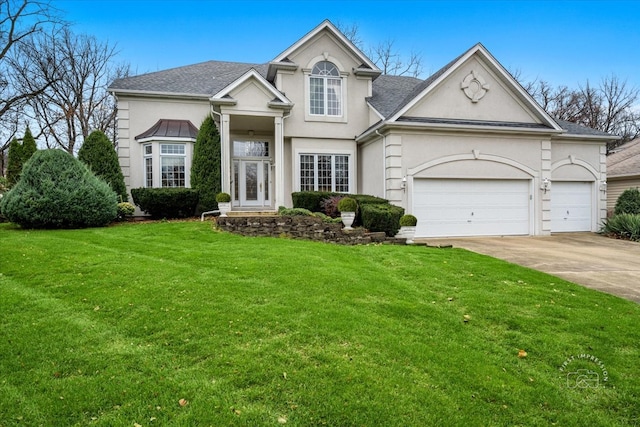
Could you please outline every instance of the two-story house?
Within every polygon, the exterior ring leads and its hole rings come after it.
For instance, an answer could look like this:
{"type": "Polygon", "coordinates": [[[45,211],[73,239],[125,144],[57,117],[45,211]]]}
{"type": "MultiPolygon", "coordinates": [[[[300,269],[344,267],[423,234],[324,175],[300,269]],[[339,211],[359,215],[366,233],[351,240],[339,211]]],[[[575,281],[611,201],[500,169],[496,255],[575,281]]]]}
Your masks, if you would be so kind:
{"type": "Polygon", "coordinates": [[[330,22],[326,20],[266,64],[254,64],[213,61],[116,80],[110,87],[118,102],[118,154],[128,188],[147,187],[189,187],[191,159],[198,126],[208,114],[213,116],[221,133],[222,189],[231,194],[234,210],[276,210],[279,205],[291,206],[291,192],[315,190],[368,194],[385,198],[418,217],[417,237],[492,235],[539,235],[568,231],[597,231],[606,213],[606,144],[613,136],[551,118],[480,43],[473,46],[427,79],[382,75],[377,66],[330,22]]]}

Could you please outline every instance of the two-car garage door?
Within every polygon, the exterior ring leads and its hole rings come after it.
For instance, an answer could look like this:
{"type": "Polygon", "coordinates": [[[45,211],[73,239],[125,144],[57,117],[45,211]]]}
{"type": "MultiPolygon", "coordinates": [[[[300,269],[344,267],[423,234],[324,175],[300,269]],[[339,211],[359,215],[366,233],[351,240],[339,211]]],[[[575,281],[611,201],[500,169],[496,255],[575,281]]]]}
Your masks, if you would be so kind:
{"type": "MultiPolygon", "coordinates": [[[[414,179],[413,192],[413,213],[418,219],[415,237],[445,237],[468,236],[525,235],[533,234],[532,224],[533,215],[532,185],[530,180],[454,179],[414,179]]],[[[551,232],[590,231],[592,227],[592,182],[554,182],[551,191],[551,232]]]]}
{"type": "Polygon", "coordinates": [[[418,220],[416,231],[416,237],[484,236],[491,235],[527,235],[531,233],[530,223],[531,219],[530,180],[478,180],[456,179],[414,179],[413,211],[418,220]]]}

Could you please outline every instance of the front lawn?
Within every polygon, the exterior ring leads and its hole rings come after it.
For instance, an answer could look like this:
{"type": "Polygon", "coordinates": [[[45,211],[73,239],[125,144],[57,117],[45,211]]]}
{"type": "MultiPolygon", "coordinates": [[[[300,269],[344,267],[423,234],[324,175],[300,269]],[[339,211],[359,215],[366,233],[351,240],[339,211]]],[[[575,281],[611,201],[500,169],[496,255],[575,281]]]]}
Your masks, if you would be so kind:
{"type": "Polygon", "coordinates": [[[0,223],[0,426],[67,426],[76,425],[129,426],[325,425],[334,426],[501,426],[638,425],[640,421],[640,308],[637,304],[581,287],[541,273],[462,250],[378,245],[351,247],[284,239],[241,237],[212,230],[210,222],[156,222],[83,230],[31,231],[0,223]]]}

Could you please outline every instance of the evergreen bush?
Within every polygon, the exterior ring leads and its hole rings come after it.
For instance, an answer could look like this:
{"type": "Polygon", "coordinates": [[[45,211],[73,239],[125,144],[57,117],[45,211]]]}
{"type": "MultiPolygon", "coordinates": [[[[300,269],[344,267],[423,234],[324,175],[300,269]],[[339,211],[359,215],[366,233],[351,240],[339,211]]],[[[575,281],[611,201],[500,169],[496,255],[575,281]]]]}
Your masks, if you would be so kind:
{"type": "Polygon", "coordinates": [[[627,214],[640,214],[640,190],[637,188],[632,188],[624,191],[619,197],[616,203],[614,211],[614,215],[627,214]]]}
{"type": "Polygon", "coordinates": [[[200,198],[196,210],[196,214],[217,209],[216,195],[221,191],[221,155],[220,136],[215,122],[211,116],[207,116],[202,123],[197,136],[194,148],[194,152],[191,169],[191,186],[198,191],[200,198]]]}
{"type": "Polygon", "coordinates": [[[194,216],[199,197],[197,190],[188,188],[139,188],[131,190],[132,197],[135,204],[143,211],[155,219],[185,218],[194,216]]]}
{"type": "Polygon", "coordinates": [[[413,215],[409,214],[405,214],[407,215],[403,215],[400,219],[399,224],[402,227],[408,227],[406,226],[412,227],[416,226],[417,222],[417,218],[413,215]]]}
{"type": "Polygon", "coordinates": [[[350,197],[343,197],[338,203],[338,204],[337,208],[339,212],[356,212],[358,207],[356,200],[350,197]]]}
{"type": "Polygon", "coordinates": [[[400,228],[399,222],[404,213],[404,209],[395,205],[387,204],[365,204],[360,206],[362,225],[367,229],[371,231],[378,232],[384,231],[388,237],[395,236],[400,228]]]}
{"type": "Polygon", "coordinates": [[[117,200],[115,194],[106,183],[98,178],[81,162],[66,152],[58,149],[38,150],[25,165],[20,180],[0,201],[0,208],[7,219],[26,228],[78,228],[104,226],[116,218],[117,210],[117,200]]]}
{"type": "Polygon", "coordinates": [[[126,202],[128,199],[124,178],[119,163],[117,154],[112,144],[103,132],[96,130],[91,133],[85,140],[78,153],[78,159],[85,163],[92,171],[97,176],[107,182],[118,196],[120,202],[126,202]]]}

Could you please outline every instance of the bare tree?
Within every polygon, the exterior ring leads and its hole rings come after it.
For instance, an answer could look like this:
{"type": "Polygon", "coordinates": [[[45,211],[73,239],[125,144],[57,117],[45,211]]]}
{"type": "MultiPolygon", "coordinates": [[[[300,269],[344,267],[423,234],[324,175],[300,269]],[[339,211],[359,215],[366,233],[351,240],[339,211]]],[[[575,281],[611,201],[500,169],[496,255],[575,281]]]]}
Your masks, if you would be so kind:
{"type": "Polygon", "coordinates": [[[403,56],[394,46],[394,41],[389,39],[367,49],[363,48],[363,43],[359,33],[359,27],[355,24],[348,25],[338,22],[337,27],[352,43],[362,50],[365,50],[371,59],[381,70],[383,74],[391,75],[419,77],[423,73],[422,64],[422,58],[421,54],[411,51],[408,56],[403,56]]]}
{"type": "Polygon", "coordinates": [[[4,153],[20,126],[19,113],[28,100],[41,94],[51,83],[51,79],[43,79],[33,73],[33,64],[26,58],[22,57],[21,48],[28,43],[43,29],[59,21],[54,10],[47,1],[29,0],[0,0],[0,176],[4,170],[4,153]]]}
{"type": "Polygon", "coordinates": [[[94,130],[99,130],[108,135],[112,134],[116,112],[113,99],[106,89],[107,84],[114,79],[128,75],[129,65],[113,65],[116,54],[115,47],[98,41],[95,37],[75,34],[66,26],[49,34],[41,34],[24,52],[36,62],[42,75],[48,75],[50,66],[47,62],[36,58],[54,58],[53,62],[59,65],[59,77],[40,95],[30,99],[29,103],[34,119],[40,127],[40,134],[48,147],[59,147],[72,154],[78,150],[83,140],[94,130]]]}
{"type": "Polygon", "coordinates": [[[602,79],[600,86],[592,86],[589,81],[575,89],[571,89],[566,86],[553,87],[543,80],[522,84],[529,92],[549,114],[559,119],[572,122],[615,135],[621,136],[621,140],[611,143],[608,148],[610,150],[623,143],[640,136],[640,111],[637,106],[640,101],[640,90],[629,86],[625,80],[621,80],[615,74],[602,79]]]}

